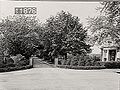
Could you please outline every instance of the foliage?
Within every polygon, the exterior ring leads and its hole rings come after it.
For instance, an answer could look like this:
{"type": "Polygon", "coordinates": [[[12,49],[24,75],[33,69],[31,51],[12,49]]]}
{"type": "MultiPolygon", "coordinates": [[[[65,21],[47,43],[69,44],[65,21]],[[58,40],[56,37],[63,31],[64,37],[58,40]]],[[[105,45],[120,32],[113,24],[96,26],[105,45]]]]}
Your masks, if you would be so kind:
{"type": "Polygon", "coordinates": [[[8,17],[2,20],[2,22],[0,24],[0,31],[3,36],[1,39],[1,44],[0,46],[2,50],[3,48],[3,53],[6,49],[9,54],[10,55],[14,55],[21,54],[27,58],[28,58],[36,51],[36,47],[37,49],[41,44],[41,39],[38,33],[41,33],[42,31],[39,23],[37,19],[35,19],[37,18],[33,16],[26,17],[28,16],[23,16],[19,15],[21,16],[14,16],[8,17]]]}
{"type": "Polygon", "coordinates": [[[118,19],[119,19],[120,13],[119,14],[120,6],[119,8],[120,2],[120,1],[104,1],[100,4],[103,6],[101,10],[102,14],[103,12],[108,18],[109,16],[110,21],[113,21],[114,19],[114,21],[118,19]]]}
{"type": "Polygon", "coordinates": [[[24,66],[29,65],[29,59],[26,59],[25,57],[23,58],[16,63],[17,66],[24,66]]]}
{"type": "Polygon", "coordinates": [[[108,20],[105,16],[99,16],[95,18],[89,18],[88,22],[89,26],[88,27],[89,29],[92,33],[89,39],[89,41],[91,44],[95,44],[96,42],[101,45],[109,35],[112,36],[110,35],[114,36],[113,35],[115,36],[113,30],[114,27],[112,23],[111,25],[108,20]]]}
{"type": "Polygon", "coordinates": [[[6,58],[4,62],[0,63],[0,68],[12,67],[19,66],[24,66],[29,65],[29,59],[27,59],[24,57],[20,59],[21,58],[16,58],[14,61],[11,57],[7,57],[9,58],[6,58]]]}
{"type": "Polygon", "coordinates": [[[21,66],[9,67],[0,68],[0,72],[7,72],[19,70],[29,69],[33,67],[32,65],[27,65],[25,66],[21,66]]]}
{"type": "Polygon", "coordinates": [[[14,62],[14,60],[13,59],[9,57],[5,57],[5,61],[4,59],[3,64],[13,64],[14,62]]]}
{"type": "Polygon", "coordinates": [[[80,57],[79,62],[79,66],[100,66],[99,62],[97,61],[100,61],[100,57],[93,56],[87,55],[86,56],[80,57]]]}
{"type": "Polygon", "coordinates": [[[120,12],[119,14],[120,6],[119,8],[120,2],[118,1],[105,1],[101,3],[102,6],[100,10],[101,14],[98,16],[93,18],[89,18],[88,21],[88,26],[89,24],[88,28],[92,33],[92,37],[89,38],[91,39],[89,39],[93,45],[94,43],[95,45],[95,41],[96,42],[101,45],[104,41],[105,41],[106,37],[110,36],[113,39],[111,40],[117,41],[115,42],[119,44],[120,38],[119,40],[120,36],[120,30],[119,32],[120,26],[119,28],[120,24],[120,12]]]}
{"type": "Polygon", "coordinates": [[[0,68],[6,68],[11,67],[15,67],[16,65],[12,63],[7,63],[9,64],[0,64],[0,68]]]}
{"type": "Polygon", "coordinates": [[[47,20],[44,26],[45,28],[45,36],[44,34],[45,42],[45,46],[44,44],[46,51],[47,53],[48,51],[49,56],[53,56],[55,57],[59,55],[67,56],[67,53],[72,53],[74,55],[80,54],[78,55],[84,54],[88,54],[86,53],[90,52],[90,45],[86,44],[86,40],[87,32],[83,27],[81,23],[79,22],[79,18],[75,16],[73,16],[69,13],[67,13],[63,11],[62,11],[55,16],[53,16],[48,19],[47,20]]]}
{"type": "Polygon", "coordinates": [[[90,45],[86,44],[87,30],[84,29],[82,24],[80,22],[79,18],[67,12],[62,11],[55,16],[50,17],[45,23],[46,24],[41,25],[36,17],[19,15],[20,16],[11,16],[4,19],[2,21],[0,24],[0,30],[1,36],[0,41],[0,48],[4,56],[4,52],[6,51],[8,55],[15,56],[18,54],[20,54],[26,58],[28,60],[30,56],[35,54],[38,56],[42,58],[42,56],[45,60],[49,60],[54,61],[54,58],[59,56],[59,55],[63,56],[67,61],[67,53],[70,53],[75,56],[78,55],[85,55],[90,52],[91,52],[90,45]]]}
{"type": "MultiPolygon", "coordinates": [[[[64,62],[61,64],[64,65],[77,66],[101,66],[100,62],[99,64],[100,58],[101,57],[87,55],[83,56],[85,55],[81,56],[80,55],[76,56],[68,57],[68,59],[64,62]]],[[[63,61],[64,61],[64,60],[63,59],[63,61]]]]}
{"type": "Polygon", "coordinates": [[[104,66],[107,68],[113,69],[116,68],[120,68],[120,62],[116,61],[118,62],[113,61],[115,62],[104,62],[104,66]]]}

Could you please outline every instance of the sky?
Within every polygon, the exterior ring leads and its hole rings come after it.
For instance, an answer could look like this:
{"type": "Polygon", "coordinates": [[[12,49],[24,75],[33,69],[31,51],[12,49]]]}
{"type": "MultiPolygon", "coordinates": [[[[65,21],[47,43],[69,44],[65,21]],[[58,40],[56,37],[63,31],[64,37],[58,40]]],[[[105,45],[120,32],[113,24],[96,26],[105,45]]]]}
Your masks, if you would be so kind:
{"type": "Polygon", "coordinates": [[[51,2],[45,1],[1,1],[0,4],[1,4],[0,7],[0,17],[5,17],[9,15],[13,15],[14,13],[14,9],[15,7],[19,7],[30,6],[37,7],[37,16],[41,21],[42,22],[43,22],[52,15],[56,15],[58,11],[59,12],[62,11],[62,10],[70,12],[72,15],[77,16],[80,18],[81,22],[86,23],[86,19],[88,16],[92,17],[97,15],[98,13],[96,9],[96,7],[100,6],[100,3],[98,2],[67,2],[63,1],[65,2],[60,1],[62,2],[56,1],[58,2],[52,1],[51,2]]]}
{"type": "MultiPolygon", "coordinates": [[[[71,1],[69,2],[65,1],[67,2],[63,1],[64,2],[60,1],[2,1],[4,0],[0,1],[0,18],[6,17],[10,15],[14,15],[15,11],[14,12],[15,7],[36,7],[37,9],[37,15],[36,13],[37,19],[38,17],[41,22],[45,22],[45,20],[49,18],[49,17],[53,15],[54,16],[59,12],[63,10],[70,13],[74,16],[78,16],[80,18],[80,22],[83,23],[84,26],[88,25],[87,24],[87,19],[85,18],[92,17],[99,15],[99,12],[95,9],[100,6],[100,2],[80,2],[80,1],[78,2],[74,1],[76,2],[71,1]]],[[[93,49],[94,49],[93,52],[94,53],[100,53],[100,51],[96,45],[93,49]]]]}

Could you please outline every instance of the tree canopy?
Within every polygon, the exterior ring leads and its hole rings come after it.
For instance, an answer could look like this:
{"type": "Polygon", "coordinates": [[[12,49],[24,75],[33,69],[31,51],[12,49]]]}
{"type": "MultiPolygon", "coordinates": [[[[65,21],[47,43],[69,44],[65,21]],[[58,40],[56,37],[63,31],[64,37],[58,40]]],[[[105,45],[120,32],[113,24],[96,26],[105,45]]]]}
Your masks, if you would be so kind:
{"type": "Polygon", "coordinates": [[[51,44],[54,49],[53,51],[60,54],[64,53],[64,52],[73,54],[74,55],[79,54],[79,55],[88,53],[89,51],[90,53],[90,45],[86,44],[86,42],[87,30],[84,29],[82,24],[80,22],[79,18],[77,16],[73,16],[68,12],[61,11],[61,12],[56,15],[57,16],[52,16],[48,19],[47,20],[45,24],[45,33],[46,31],[45,37],[49,40],[51,44]],[[63,49],[63,53],[62,51],[63,49]]]}
{"type": "Polygon", "coordinates": [[[91,30],[92,34],[92,37],[90,37],[91,42],[94,44],[96,42],[98,42],[98,44],[102,44],[105,40],[105,38],[109,36],[113,39],[111,40],[117,41],[115,42],[119,44],[120,38],[120,12],[119,14],[120,10],[120,6],[119,8],[120,2],[118,1],[105,1],[101,3],[102,6],[100,10],[98,10],[102,13],[98,16],[93,18],[89,18],[88,22],[89,26],[87,27],[91,30]]]}
{"type": "Polygon", "coordinates": [[[20,16],[14,16],[8,17],[2,20],[2,21],[0,24],[0,31],[3,36],[1,39],[1,41],[5,41],[1,43],[1,49],[5,49],[2,51],[6,51],[7,50],[10,55],[12,55],[21,54],[27,58],[28,58],[36,52],[36,50],[41,49],[43,54],[42,54],[45,59],[54,59],[54,58],[59,56],[60,55],[65,56],[66,60],[67,58],[67,53],[71,53],[73,55],[79,55],[83,54],[85,55],[91,51],[90,46],[90,45],[86,43],[87,33],[87,31],[80,22],[80,19],[76,16],[74,16],[68,12],[61,11],[59,14],[58,12],[56,16],[51,16],[51,17],[47,19],[45,23],[41,24],[37,18],[33,16],[24,16],[18,15],[20,16]]]}
{"type": "Polygon", "coordinates": [[[20,16],[10,16],[2,20],[2,22],[0,24],[0,31],[3,36],[1,39],[2,40],[1,43],[2,45],[1,46],[3,51],[7,50],[10,55],[22,54],[23,55],[27,57],[25,58],[29,58],[34,52],[36,44],[37,45],[37,47],[40,42],[40,37],[38,33],[39,32],[40,34],[41,30],[41,26],[40,28],[39,23],[37,19],[35,18],[37,17],[32,16],[26,17],[28,16],[24,16],[18,15],[20,16]],[[39,29],[38,27],[39,25],[39,29]]]}

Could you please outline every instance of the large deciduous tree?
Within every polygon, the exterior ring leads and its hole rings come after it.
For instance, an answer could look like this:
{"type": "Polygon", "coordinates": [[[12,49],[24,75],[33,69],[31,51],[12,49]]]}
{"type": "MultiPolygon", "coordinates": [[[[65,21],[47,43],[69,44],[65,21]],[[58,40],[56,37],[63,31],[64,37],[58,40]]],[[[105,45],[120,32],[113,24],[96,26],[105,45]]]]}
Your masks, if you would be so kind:
{"type": "Polygon", "coordinates": [[[80,22],[79,18],[77,16],[73,16],[68,12],[61,11],[61,12],[56,15],[57,16],[52,16],[48,19],[47,20],[45,24],[45,34],[44,39],[45,37],[46,43],[45,48],[47,48],[51,51],[48,53],[54,56],[63,55],[67,55],[67,53],[70,53],[74,55],[80,54],[78,55],[84,54],[88,54],[86,53],[90,52],[90,45],[86,44],[86,42],[87,30],[84,29],[82,24],[80,22]]]}
{"type": "Polygon", "coordinates": [[[31,16],[24,16],[18,15],[20,16],[10,16],[4,19],[2,19],[2,22],[0,24],[0,31],[2,36],[3,34],[3,37],[1,39],[1,46],[3,50],[3,53],[6,49],[10,55],[22,54],[23,55],[27,58],[28,58],[36,51],[36,47],[39,47],[40,45],[41,38],[40,40],[40,38],[42,34],[39,33],[42,33],[42,30],[38,21],[36,18],[37,17],[31,16]]]}

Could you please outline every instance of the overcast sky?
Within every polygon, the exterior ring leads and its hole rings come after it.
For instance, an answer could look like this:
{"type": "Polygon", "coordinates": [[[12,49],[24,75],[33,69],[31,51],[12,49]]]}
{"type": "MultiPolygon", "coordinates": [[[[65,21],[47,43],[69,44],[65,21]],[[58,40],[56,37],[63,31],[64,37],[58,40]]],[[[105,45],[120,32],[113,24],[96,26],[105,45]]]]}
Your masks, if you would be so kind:
{"type": "MultiPolygon", "coordinates": [[[[67,2],[63,1],[65,2],[61,2],[49,1],[50,2],[44,1],[0,1],[0,18],[5,17],[9,15],[14,15],[14,11],[15,13],[14,8],[17,7],[21,7],[30,6],[37,7],[37,16],[40,20],[42,22],[46,22],[44,21],[52,15],[56,15],[58,11],[59,12],[62,11],[62,10],[70,12],[72,15],[77,16],[79,17],[81,22],[82,22],[85,27],[87,23],[86,17],[87,19],[88,15],[89,17],[93,17],[99,15],[99,12],[95,9],[100,6],[100,3],[98,2],[67,2]]],[[[99,49],[98,52],[97,50],[96,52],[97,48],[95,51],[95,53],[100,53],[99,49]]]]}
{"type": "Polygon", "coordinates": [[[0,14],[1,16],[0,17],[5,17],[9,15],[13,15],[14,13],[14,8],[17,7],[32,6],[37,7],[37,16],[41,21],[42,22],[46,21],[44,20],[50,17],[50,15],[56,15],[56,13],[61,11],[62,10],[70,12],[72,15],[77,16],[81,19],[81,22],[86,23],[86,19],[88,16],[92,17],[97,15],[98,13],[96,9],[96,7],[100,6],[100,3],[98,2],[58,2],[52,1],[54,2],[50,1],[52,2],[43,1],[45,2],[41,1],[1,1],[0,3],[1,3],[0,7],[1,11],[0,9],[0,14]]]}

